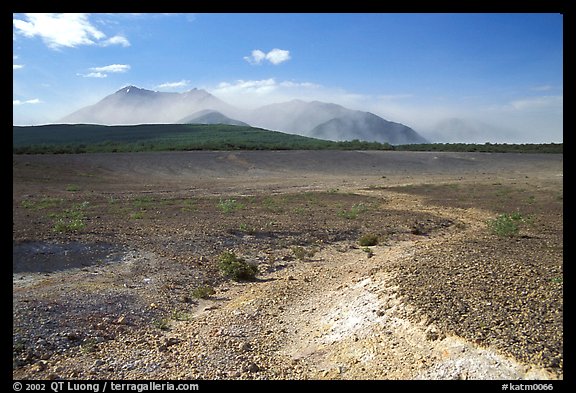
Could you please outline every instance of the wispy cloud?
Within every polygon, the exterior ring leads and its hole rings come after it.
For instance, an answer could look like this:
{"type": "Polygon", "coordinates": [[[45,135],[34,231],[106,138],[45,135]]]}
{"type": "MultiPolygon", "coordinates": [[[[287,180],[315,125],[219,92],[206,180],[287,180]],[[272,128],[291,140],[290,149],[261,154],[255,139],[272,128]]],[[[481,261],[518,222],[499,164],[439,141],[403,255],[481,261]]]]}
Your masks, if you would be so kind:
{"type": "Polygon", "coordinates": [[[321,87],[320,85],[308,82],[281,81],[279,82],[274,78],[259,80],[238,80],[234,82],[222,82],[213,90],[216,95],[225,95],[231,98],[238,98],[242,101],[242,97],[246,98],[251,97],[267,97],[267,99],[281,99],[289,96],[296,91],[302,94],[321,87]]]}
{"type": "Polygon", "coordinates": [[[190,84],[190,80],[180,80],[182,81],[174,82],[169,82],[163,83],[157,86],[157,88],[162,89],[169,89],[186,87],[190,84]]]}
{"type": "Polygon", "coordinates": [[[553,108],[562,109],[563,107],[563,96],[541,96],[537,97],[534,97],[512,101],[509,105],[516,110],[521,111],[530,110],[549,109],[553,108]]]}
{"type": "Polygon", "coordinates": [[[288,50],[284,50],[275,48],[267,53],[263,52],[262,50],[256,49],[252,51],[250,56],[245,56],[244,60],[253,65],[258,65],[265,61],[267,61],[275,65],[285,62],[291,59],[290,53],[288,50]]]}
{"type": "Polygon", "coordinates": [[[76,47],[84,45],[98,45],[103,46],[116,45],[129,46],[130,44],[127,38],[120,35],[116,35],[110,38],[103,32],[98,29],[89,21],[89,14],[79,13],[28,13],[23,15],[23,19],[13,18],[14,36],[19,35],[29,38],[37,37],[41,38],[48,47],[52,49],[60,49],[63,47],[76,47]]]}
{"type": "Polygon", "coordinates": [[[93,67],[89,69],[90,71],[97,72],[119,73],[123,73],[126,72],[131,69],[130,65],[124,64],[111,64],[113,65],[109,65],[100,67],[93,67]]]}
{"type": "Polygon", "coordinates": [[[24,65],[17,64],[13,64],[13,70],[15,70],[20,69],[24,67],[24,65]]]}
{"type": "Polygon", "coordinates": [[[549,91],[554,89],[554,87],[550,85],[538,85],[540,86],[535,86],[530,89],[530,90],[535,91],[540,91],[538,92],[545,91],[549,91]]]}
{"type": "Polygon", "coordinates": [[[42,102],[40,100],[36,98],[37,99],[23,100],[25,101],[17,100],[13,100],[13,106],[16,106],[28,104],[38,104],[42,102]]]}
{"type": "Polygon", "coordinates": [[[89,78],[106,78],[108,75],[104,73],[98,72],[89,72],[91,73],[83,74],[78,74],[76,75],[84,77],[89,78]]]}
{"type": "Polygon", "coordinates": [[[257,80],[238,80],[229,82],[225,81],[219,83],[215,86],[204,86],[204,88],[225,101],[229,103],[246,109],[268,104],[287,101],[294,99],[310,100],[324,100],[333,103],[334,93],[333,89],[329,89],[315,83],[304,81],[284,80],[278,80],[274,78],[257,80]]]}
{"type": "Polygon", "coordinates": [[[82,77],[91,78],[106,78],[108,75],[108,73],[124,73],[130,70],[130,65],[122,64],[113,64],[109,65],[100,67],[95,67],[89,68],[90,72],[85,74],[79,73],[77,75],[82,77]]]}

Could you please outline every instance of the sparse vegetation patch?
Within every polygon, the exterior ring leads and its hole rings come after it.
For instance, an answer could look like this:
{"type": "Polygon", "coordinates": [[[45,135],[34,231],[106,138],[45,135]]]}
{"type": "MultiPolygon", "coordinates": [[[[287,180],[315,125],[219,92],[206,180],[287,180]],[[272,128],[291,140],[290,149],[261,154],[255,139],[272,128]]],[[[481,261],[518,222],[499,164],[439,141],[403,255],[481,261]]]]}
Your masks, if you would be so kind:
{"type": "Polygon", "coordinates": [[[359,214],[366,212],[368,209],[368,205],[364,203],[357,203],[359,204],[354,204],[350,209],[346,210],[341,210],[338,214],[338,216],[343,218],[350,219],[355,219],[357,218],[359,214]]]}
{"type": "Polygon", "coordinates": [[[211,296],[215,294],[215,291],[211,286],[207,285],[201,285],[197,287],[191,292],[192,297],[199,299],[207,299],[211,296]]]}
{"type": "Polygon", "coordinates": [[[243,204],[238,202],[234,199],[229,199],[223,200],[221,199],[217,205],[220,210],[225,213],[230,213],[244,208],[243,204]]]}
{"type": "Polygon", "coordinates": [[[359,245],[362,246],[374,246],[378,244],[378,235],[370,233],[371,234],[366,234],[359,238],[359,245]]]}
{"type": "Polygon", "coordinates": [[[67,232],[73,232],[81,230],[85,227],[85,223],[86,217],[84,213],[89,204],[88,202],[83,202],[78,204],[73,205],[72,208],[68,209],[61,213],[52,213],[50,216],[55,219],[53,230],[60,233],[67,232]]]}
{"type": "Polygon", "coordinates": [[[487,224],[492,233],[499,236],[504,236],[511,237],[517,235],[519,231],[519,227],[520,223],[524,222],[525,220],[519,212],[517,212],[510,214],[501,214],[496,218],[488,221],[487,224]]]}
{"type": "Polygon", "coordinates": [[[253,280],[258,272],[258,268],[256,265],[248,263],[243,259],[237,256],[232,252],[226,251],[219,255],[219,271],[226,277],[236,281],[249,280],[253,280]]]}

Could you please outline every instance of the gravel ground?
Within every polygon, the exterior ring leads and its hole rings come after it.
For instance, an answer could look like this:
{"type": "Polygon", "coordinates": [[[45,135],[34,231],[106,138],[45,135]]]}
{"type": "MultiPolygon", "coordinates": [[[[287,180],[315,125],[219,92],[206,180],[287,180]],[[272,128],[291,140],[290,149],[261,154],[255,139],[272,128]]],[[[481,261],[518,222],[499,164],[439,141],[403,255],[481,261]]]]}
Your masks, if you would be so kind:
{"type": "Polygon", "coordinates": [[[271,157],[269,152],[212,153],[208,154],[37,156],[13,156],[13,377],[17,379],[563,379],[563,213],[561,156],[406,154],[393,159],[391,155],[301,152],[271,157]],[[217,258],[223,251],[232,251],[260,268],[255,281],[235,282],[220,275],[217,258]],[[516,212],[524,218],[516,235],[501,237],[490,232],[486,222],[499,214],[516,212]],[[59,220],[69,224],[75,217],[84,223],[83,228],[54,231],[59,220]],[[206,300],[193,297],[193,290],[203,284],[215,290],[206,300]],[[360,246],[358,240],[363,234],[376,234],[379,245],[360,246]]]}

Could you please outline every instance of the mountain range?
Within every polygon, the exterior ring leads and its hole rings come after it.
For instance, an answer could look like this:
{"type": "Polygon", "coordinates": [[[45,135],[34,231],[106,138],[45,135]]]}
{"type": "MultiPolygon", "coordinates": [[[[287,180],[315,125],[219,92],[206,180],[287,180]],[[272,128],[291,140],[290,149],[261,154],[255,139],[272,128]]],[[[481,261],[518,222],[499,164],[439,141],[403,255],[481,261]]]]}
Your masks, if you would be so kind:
{"type": "Polygon", "coordinates": [[[249,110],[241,109],[228,104],[202,89],[193,89],[183,93],[173,93],[152,91],[132,86],[127,86],[104,98],[95,104],[80,109],[59,120],[58,123],[115,125],[176,123],[245,125],[300,135],[336,141],[352,140],[356,139],[364,141],[398,144],[424,143],[428,141],[411,128],[402,124],[388,121],[372,113],[349,109],[336,104],[316,101],[308,102],[297,100],[272,104],[249,110]]]}

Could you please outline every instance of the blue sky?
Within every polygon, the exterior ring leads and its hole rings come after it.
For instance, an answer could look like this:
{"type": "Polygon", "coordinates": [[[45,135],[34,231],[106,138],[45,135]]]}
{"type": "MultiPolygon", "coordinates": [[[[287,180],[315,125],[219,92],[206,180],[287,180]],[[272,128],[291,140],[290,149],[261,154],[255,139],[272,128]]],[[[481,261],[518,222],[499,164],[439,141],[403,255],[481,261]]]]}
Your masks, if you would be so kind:
{"type": "Polygon", "coordinates": [[[246,108],[297,98],[337,103],[353,109],[365,110],[410,126],[425,136],[447,134],[438,125],[450,118],[465,119],[475,132],[485,132],[484,141],[529,143],[563,142],[563,17],[559,14],[227,14],[13,14],[13,107],[14,125],[51,123],[84,106],[92,104],[126,85],[161,91],[182,92],[195,87],[205,89],[226,102],[246,108]]]}

